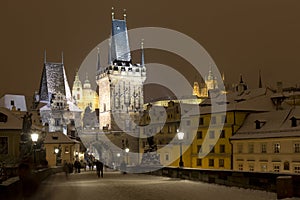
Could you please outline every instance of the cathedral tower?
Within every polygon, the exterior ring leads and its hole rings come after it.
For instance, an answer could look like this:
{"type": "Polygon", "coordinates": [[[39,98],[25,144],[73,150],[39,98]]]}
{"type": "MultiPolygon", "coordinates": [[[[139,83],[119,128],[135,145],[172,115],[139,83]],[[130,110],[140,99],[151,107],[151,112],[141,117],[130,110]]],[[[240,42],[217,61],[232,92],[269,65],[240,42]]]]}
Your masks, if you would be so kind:
{"type": "Polygon", "coordinates": [[[146,70],[144,62],[144,58],[143,41],[141,44],[141,64],[132,64],[126,22],[126,16],[125,12],[122,20],[114,18],[114,13],[112,10],[112,27],[109,45],[109,52],[108,67],[102,67],[99,62],[97,69],[97,75],[96,79],[99,87],[99,113],[100,129],[107,130],[120,130],[120,122],[125,123],[121,125],[123,130],[131,130],[134,125],[130,122],[132,121],[131,117],[142,111],[144,102],[143,93],[143,84],[146,78],[146,70]],[[118,124],[116,123],[116,116],[119,116],[118,124]]]}

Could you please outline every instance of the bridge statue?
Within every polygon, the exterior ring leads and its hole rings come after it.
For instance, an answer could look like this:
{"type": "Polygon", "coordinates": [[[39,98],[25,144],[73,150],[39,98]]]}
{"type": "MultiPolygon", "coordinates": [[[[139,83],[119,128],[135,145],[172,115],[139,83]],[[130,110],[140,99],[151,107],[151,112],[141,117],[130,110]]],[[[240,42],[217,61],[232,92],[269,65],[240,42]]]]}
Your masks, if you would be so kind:
{"type": "Polygon", "coordinates": [[[154,141],[154,137],[152,136],[151,136],[147,138],[147,141],[149,145],[150,146],[146,149],[144,151],[141,162],[141,165],[150,166],[156,166],[161,165],[159,156],[156,151],[157,151],[157,146],[154,141]]]}

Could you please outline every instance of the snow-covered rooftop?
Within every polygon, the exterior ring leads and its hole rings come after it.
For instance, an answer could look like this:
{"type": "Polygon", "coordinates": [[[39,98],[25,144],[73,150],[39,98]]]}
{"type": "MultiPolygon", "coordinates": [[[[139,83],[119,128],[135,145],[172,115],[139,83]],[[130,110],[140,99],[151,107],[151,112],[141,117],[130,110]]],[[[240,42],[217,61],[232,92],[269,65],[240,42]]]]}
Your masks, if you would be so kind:
{"type": "Polygon", "coordinates": [[[48,132],[46,136],[44,142],[46,144],[70,144],[81,143],[77,141],[69,138],[69,137],[61,132],[48,132]]]}

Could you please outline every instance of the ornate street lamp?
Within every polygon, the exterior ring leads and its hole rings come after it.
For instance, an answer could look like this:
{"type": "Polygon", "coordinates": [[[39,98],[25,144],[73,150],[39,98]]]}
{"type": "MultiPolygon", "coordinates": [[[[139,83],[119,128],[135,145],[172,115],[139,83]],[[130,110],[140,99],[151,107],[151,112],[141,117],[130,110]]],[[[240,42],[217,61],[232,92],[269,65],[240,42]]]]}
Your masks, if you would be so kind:
{"type": "Polygon", "coordinates": [[[38,140],[39,136],[39,134],[35,132],[31,134],[31,138],[33,143],[34,159],[34,164],[36,164],[36,144],[38,140]]]}
{"type": "Polygon", "coordinates": [[[184,164],[182,158],[182,141],[184,137],[184,132],[181,132],[177,131],[177,135],[178,139],[180,142],[180,156],[179,167],[184,167],[184,164]]]}
{"type": "Polygon", "coordinates": [[[117,163],[118,161],[117,166],[121,165],[120,164],[120,158],[121,154],[119,153],[117,153],[117,163]]]}
{"type": "Polygon", "coordinates": [[[126,148],[125,149],[127,160],[127,164],[126,162],[127,166],[129,164],[128,159],[128,154],[130,150],[128,147],[126,148]]]}

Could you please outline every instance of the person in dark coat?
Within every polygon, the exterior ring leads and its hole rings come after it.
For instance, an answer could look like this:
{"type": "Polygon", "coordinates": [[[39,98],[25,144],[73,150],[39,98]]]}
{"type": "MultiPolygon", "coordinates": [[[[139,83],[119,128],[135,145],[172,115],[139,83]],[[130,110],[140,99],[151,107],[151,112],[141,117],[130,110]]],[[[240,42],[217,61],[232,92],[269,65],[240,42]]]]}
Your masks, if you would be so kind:
{"type": "Polygon", "coordinates": [[[96,164],[96,169],[98,178],[100,178],[100,175],[103,179],[103,163],[101,161],[97,160],[96,159],[95,166],[96,164]]]}
{"type": "Polygon", "coordinates": [[[77,159],[74,163],[75,170],[75,174],[76,172],[79,173],[80,173],[81,164],[80,163],[77,159]]]}

